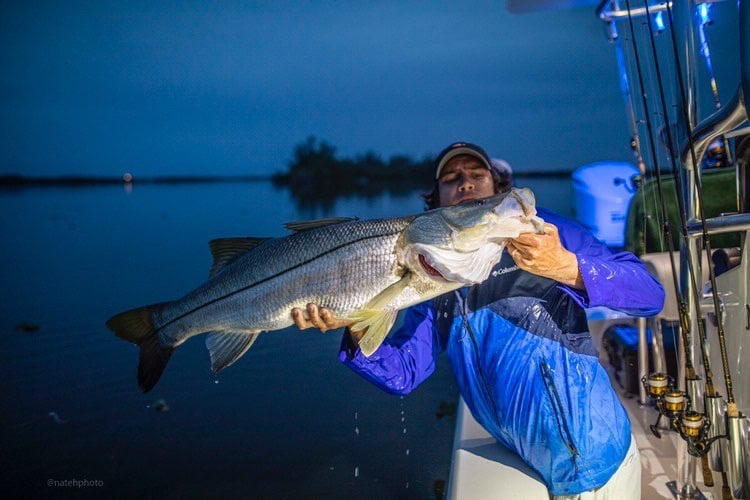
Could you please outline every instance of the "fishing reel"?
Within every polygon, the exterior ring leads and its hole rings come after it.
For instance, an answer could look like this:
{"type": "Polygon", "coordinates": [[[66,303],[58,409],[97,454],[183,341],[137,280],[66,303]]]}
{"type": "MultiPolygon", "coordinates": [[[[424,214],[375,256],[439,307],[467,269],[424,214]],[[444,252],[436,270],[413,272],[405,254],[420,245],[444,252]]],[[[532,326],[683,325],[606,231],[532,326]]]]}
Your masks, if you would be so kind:
{"type": "Polygon", "coordinates": [[[690,397],[684,392],[676,389],[672,378],[663,373],[652,373],[647,377],[643,377],[641,381],[646,391],[653,400],[658,413],[657,421],[648,427],[657,438],[661,438],[659,426],[662,417],[667,418],[669,422],[669,430],[677,432],[688,445],[688,454],[698,457],[704,457],[708,452],[711,444],[716,440],[727,436],[721,435],[708,438],[708,433],[711,423],[704,415],[690,409],[691,405],[690,397]]]}

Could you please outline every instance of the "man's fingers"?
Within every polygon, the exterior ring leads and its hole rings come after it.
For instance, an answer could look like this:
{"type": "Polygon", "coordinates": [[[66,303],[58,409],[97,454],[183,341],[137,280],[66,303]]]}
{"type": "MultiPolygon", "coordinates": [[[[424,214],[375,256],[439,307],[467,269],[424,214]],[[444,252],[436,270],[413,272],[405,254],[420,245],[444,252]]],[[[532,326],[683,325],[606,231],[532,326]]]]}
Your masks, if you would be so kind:
{"type": "Polygon", "coordinates": [[[350,323],[337,318],[328,308],[320,307],[315,303],[310,303],[303,309],[294,307],[291,311],[291,316],[295,325],[301,329],[306,329],[314,327],[320,329],[322,332],[343,327],[350,323]]]}
{"type": "Polygon", "coordinates": [[[331,314],[329,310],[324,308],[319,308],[315,303],[311,303],[307,305],[307,312],[310,323],[315,327],[319,329],[323,332],[327,331],[330,328],[328,323],[330,320],[331,314]]]}
{"type": "Polygon", "coordinates": [[[305,319],[304,312],[299,308],[293,308],[291,314],[292,314],[292,318],[296,326],[301,329],[306,329],[312,326],[306,318],[305,319]]]}
{"type": "Polygon", "coordinates": [[[325,309],[327,308],[321,308],[319,312],[320,317],[322,321],[326,326],[330,324],[332,315],[330,311],[331,310],[325,309]]]}

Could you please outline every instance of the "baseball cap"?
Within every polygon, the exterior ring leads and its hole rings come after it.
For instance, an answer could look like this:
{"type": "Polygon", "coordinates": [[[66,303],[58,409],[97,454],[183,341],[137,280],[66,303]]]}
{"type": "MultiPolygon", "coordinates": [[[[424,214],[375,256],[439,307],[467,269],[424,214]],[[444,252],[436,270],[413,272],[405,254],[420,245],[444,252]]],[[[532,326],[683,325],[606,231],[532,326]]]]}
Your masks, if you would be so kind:
{"type": "Polygon", "coordinates": [[[477,145],[466,142],[456,142],[445,148],[438,156],[435,162],[436,165],[435,178],[438,179],[443,168],[448,161],[459,155],[470,155],[478,159],[489,170],[491,170],[491,161],[484,149],[477,145]]]}

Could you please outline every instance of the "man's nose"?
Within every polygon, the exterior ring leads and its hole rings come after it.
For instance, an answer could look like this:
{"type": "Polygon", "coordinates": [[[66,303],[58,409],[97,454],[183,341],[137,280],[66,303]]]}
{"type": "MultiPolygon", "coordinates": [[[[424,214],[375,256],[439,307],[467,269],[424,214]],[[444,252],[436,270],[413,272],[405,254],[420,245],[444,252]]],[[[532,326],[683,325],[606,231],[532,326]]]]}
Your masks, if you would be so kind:
{"type": "Polygon", "coordinates": [[[473,184],[469,178],[465,176],[461,178],[461,182],[459,186],[459,191],[468,191],[473,190],[473,184]]]}

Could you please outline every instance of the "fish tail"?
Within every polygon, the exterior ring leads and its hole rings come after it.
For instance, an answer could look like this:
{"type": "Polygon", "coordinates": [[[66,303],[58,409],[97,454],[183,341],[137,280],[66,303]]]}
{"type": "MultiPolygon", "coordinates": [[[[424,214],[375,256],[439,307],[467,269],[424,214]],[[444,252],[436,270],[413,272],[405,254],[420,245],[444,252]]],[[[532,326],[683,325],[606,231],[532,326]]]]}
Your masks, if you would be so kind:
{"type": "Polygon", "coordinates": [[[153,306],[147,306],[123,312],[112,317],[106,323],[107,327],[115,333],[119,337],[135,344],[139,345],[147,338],[155,334],[151,316],[153,306]]]}
{"type": "Polygon", "coordinates": [[[160,378],[174,350],[172,346],[165,346],[161,344],[152,322],[152,313],[154,306],[146,306],[121,313],[109,319],[106,324],[117,336],[140,346],[138,373],[137,377],[139,385],[144,392],[150,391],[156,384],[160,378]]]}

